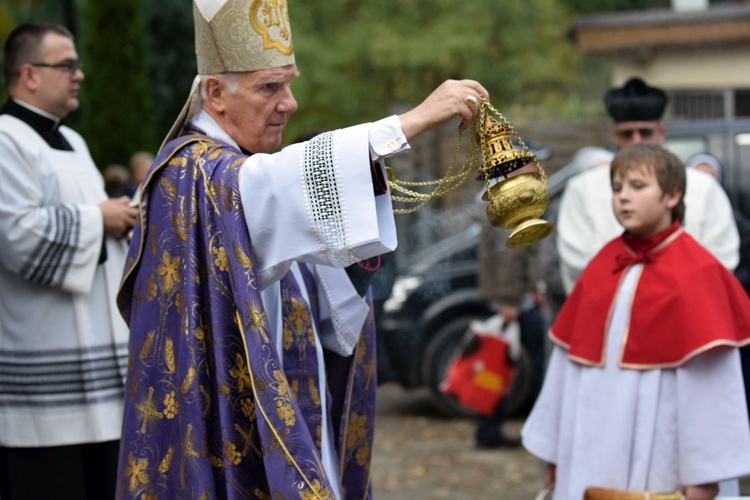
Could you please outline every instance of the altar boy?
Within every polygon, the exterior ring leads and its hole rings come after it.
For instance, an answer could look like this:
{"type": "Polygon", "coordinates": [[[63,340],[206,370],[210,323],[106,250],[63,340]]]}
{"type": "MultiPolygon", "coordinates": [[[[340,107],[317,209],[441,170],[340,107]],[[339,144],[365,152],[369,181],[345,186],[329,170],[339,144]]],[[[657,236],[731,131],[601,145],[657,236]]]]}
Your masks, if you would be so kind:
{"type": "Polygon", "coordinates": [[[542,391],[522,431],[523,444],[530,452],[548,462],[545,481],[554,485],[554,499],[581,499],[587,487],[656,492],[683,491],[689,500],[715,498],[719,482],[750,474],[750,432],[737,347],[750,343],[750,301],[733,275],[682,229],[686,168],[674,155],[657,145],[635,144],[620,151],[611,163],[612,205],[616,218],[626,231],[606,245],[588,265],[550,330],[554,347],[542,391]]]}

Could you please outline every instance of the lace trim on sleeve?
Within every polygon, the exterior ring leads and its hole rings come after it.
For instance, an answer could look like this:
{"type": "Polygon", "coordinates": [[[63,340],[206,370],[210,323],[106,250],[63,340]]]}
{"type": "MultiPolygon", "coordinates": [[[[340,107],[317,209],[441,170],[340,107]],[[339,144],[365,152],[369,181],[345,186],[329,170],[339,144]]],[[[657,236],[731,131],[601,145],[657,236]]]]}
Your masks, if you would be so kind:
{"type": "Polygon", "coordinates": [[[303,192],[310,225],[321,245],[321,249],[325,254],[330,266],[342,268],[360,260],[352,251],[348,232],[349,226],[347,207],[339,185],[339,165],[334,146],[334,134],[330,132],[316,136],[306,143],[300,166],[303,192]]]}

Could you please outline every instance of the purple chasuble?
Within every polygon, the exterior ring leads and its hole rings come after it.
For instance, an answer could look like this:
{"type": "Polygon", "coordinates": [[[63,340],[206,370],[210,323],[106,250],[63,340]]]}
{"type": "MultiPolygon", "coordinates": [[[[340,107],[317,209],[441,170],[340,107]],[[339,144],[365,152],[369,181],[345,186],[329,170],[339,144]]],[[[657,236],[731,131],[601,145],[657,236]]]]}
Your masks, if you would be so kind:
{"type": "MultiPolygon", "coordinates": [[[[299,287],[293,274],[289,272],[280,280],[283,326],[283,366],[288,382],[300,408],[307,416],[306,423],[318,450],[320,451],[322,435],[321,423],[322,425],[321,404],[319,390],[318,362],[316,348],[316,341],[312,323],[312,316],[303,298],[299,287]]],[[[306,286],[309,295],[311,290],[306,286]]]]}
{"type": "MultiPolygon", "coordinates": [[[[251,237],[245,224],[238,186],[238,172],[247,157],[232,147],[201,135],[190,135],[171,141],[159,154],[143,186],[139,223],[135,230],[117,303],[130,328],[129,362],[117,492],[118,498],[223,499],[295,499],[334,498],[320,459],[321,410],[313,324],[319,325],[317,306],[308,308],[291,273],[281,279],[284,353],[276,350],[257,284],[251,237]]],[[[333,435],[342,491],[345,498],[370,498],[370,468],[375,410],[374,323],[370,314],[363,331],[344,377],[330,377],[328,394],[340,395],[342,399],[328,403],[341,409],[333,435]]],[[[300,265],[310,302],[318,303],[315,283],[305,265],[300,265]]]]}

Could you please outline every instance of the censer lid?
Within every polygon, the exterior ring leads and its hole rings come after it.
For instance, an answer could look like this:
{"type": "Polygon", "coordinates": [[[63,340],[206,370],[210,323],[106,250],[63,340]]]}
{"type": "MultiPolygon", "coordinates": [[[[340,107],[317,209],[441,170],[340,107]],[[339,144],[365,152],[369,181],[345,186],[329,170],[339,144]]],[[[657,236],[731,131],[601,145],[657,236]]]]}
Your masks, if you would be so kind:
{"type": "Polygon", "coordinates": [[[479,172],[479,178],[485,180],[500,177],[506,177],[512,172],[531,162],[535,162],[536,155],[527,149],[518,149],[514,146],[509,128],[503,123],[487,115],[482,133],[484,137],[484,163],[479,172]]]}

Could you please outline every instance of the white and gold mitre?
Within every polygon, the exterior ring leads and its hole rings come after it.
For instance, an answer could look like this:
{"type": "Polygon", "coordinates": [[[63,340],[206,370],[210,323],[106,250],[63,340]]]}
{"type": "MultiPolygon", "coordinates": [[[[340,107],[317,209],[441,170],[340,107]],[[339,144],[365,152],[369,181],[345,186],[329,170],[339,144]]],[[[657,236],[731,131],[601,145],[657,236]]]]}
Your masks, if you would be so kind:
{"type": "Polygon", "coordinates": [[[184,124],[190,120],[200,109],[200,94],[201,76],[231,72],[245,72],[282,67],[295,63],[294,53],[286,0],[194,0],[193,4],[198,75],[194,80],[187,100],[164,140],[161,147],[178,135],[184,124]]]}
{"type": "Polygon", "coordinates": [[[198,73],[204,75],[228,72],[243,72],[287,66],[295,63],[291,31],[286,0],[193,0],[194,11],[195,39],[198,73]]]}

